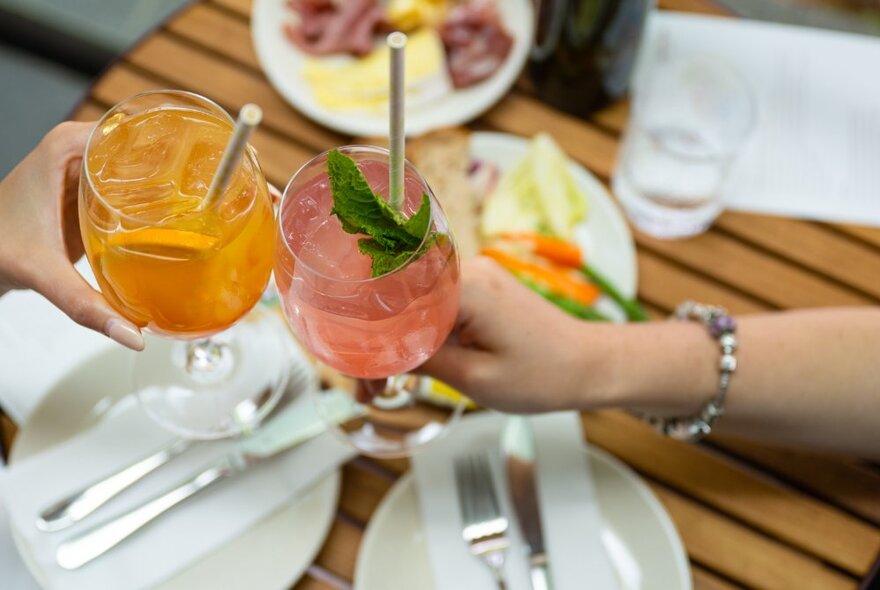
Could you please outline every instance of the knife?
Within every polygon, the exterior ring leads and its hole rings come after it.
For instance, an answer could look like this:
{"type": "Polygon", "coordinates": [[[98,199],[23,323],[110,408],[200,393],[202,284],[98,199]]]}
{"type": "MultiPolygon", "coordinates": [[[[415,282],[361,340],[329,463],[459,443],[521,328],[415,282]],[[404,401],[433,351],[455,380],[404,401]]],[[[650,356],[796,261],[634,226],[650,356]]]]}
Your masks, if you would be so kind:
{"type": "Polygon", "coordinates": [[[544,543],[537,493],[534,435],[529,419],[523,416],[511,416],[507,420],[502,432],[501,441],[501,450],[503,454],[510,495],[520,529],[528,549],[528,563],[532,590],[548,590],[552,589],[544,543]]]}
{"type": "Polygon", "coordinates": [[[77,535],[59,544],[56,553],[56,561],[62,568],[70,570],[76,569],[102,555],[135,533],[156,518],[195,494],[217,482],[244,472],[250,466],[278,455],[326,431],[329,423],[340,423],[362,414],[363,410],[348,393],[336,390],[322,393],[322,417],[318,416],[313,403],[305,396],[279,413],[250,436],[242,440],[236,449],[214,461],[173,489],[147,501],[129,512],[77,535]]]}

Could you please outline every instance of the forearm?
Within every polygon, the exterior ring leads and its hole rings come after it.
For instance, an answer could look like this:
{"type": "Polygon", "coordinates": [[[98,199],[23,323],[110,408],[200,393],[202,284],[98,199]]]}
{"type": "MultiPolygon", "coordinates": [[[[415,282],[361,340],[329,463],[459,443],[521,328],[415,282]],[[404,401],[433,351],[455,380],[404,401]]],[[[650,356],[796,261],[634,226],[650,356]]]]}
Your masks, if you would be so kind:
{"type": "MultiPolygon", "coordinates": [[[[739,364],[728,391],[724,417],[717,423],[716,431],[787,444],[880,458],[880,308],[801,311],[739,318],[737,359],[739,364]]],[[[621,327],[609,343],[608,357],[614,382],[607,387],[606,403],[662,415],[691,415],[714,395],[718,384],[719,347],[702,325],[692,322],[659,322],[621,327]]],[[[574,405],[589,407],[589,391],[574,405]]]]}

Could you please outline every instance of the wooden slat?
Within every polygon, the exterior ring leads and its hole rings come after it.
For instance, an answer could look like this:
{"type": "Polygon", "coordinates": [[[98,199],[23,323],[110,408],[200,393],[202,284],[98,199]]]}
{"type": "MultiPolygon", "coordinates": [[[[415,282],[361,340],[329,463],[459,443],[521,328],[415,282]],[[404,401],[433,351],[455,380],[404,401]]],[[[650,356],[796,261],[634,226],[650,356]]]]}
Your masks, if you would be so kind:
{"type": "Polygon", "coordinates": [[[734,590],[740,587],[722,579],[709,571],[695,564],[691,564],[691,571],[694,590],[734,590]]]}
{"type": "Polygon", "coordinates": [[[757,301],[720,286],[704,277],[679,267],[643,249],[637,252],[639,297],[661,307],[668,312],[675,308],[678,304],[687,299],[694,299],[724,306],[733,313],[740,314],[761,312],[768,310],[767,306],[757,301]]]}
{"type": "Polygon", "coordinates": [[[875,227],[859,226],[843,224],[830,224],[835,228],[842,232],[865,241],[878,247],[880,247],[880,228],[875,227]]]}
{"type": "Polygon", "coordinates": [[[2,457],[4,461],[8,458],[6,455],[10,450],[17,430],[16,426],[7,415],[0,410],[0,450],[2,450],[2,457]]]}
{"type": "Polygon", "coordinates": [[[316,559],[316,564],[349,582],[353,579],[356,558],[363,534],[363,530],[352,523],[337,517],[332,526],[321,550],[316,559]]]}
{"type": "Polygon", "coordinates": [[[755,588],[788,590],[796,588],[800,590],[840,590],[857,588],[855,580],[829,568],[819,560],[810,558],[794,550],[744,527],[727,518],[690,501],[662,485],[650,484],[651,489],[659,498],[674,520],[689,555],[698,562],[746,586],[755,588]]]}
{"type": "Polygon", "coordinates": [[[393,479],[379,474],[378,470],[370,467],[371,463],[362,459],[356,459],[346,464],[343,470],[343,483],[339,506],[340,510],[355,521],[365,526],[385,495],[394,483],[393,479]]]}
{"type": "Polygon", "coordinates": [[[635,236],[639,245],[674,259],[701,273],[733,286],[781,308],[798,308],[873,304],[872,299],[828,282],[813,274],[793,267],[783,261],[769,256],[738,241],[711,231],[687,240],[669,241],[653,238],[639,232],[635,236]]]}
{"type": "Polygon", "coordinates": [[[869,466],[853,460],[768,447],[734,439],[722,438],[713,441],[720,447],[767,469],[782,478],[813,493],[829,499],[834,503],[880,526],[880,473],[869,466]]]}
{"type": "Polygon", "coordinates": [[[211,3],[221,6],[244,17],[250,17],[252,5],[252,0],[211,0],[211,3]]]}
{"type": "Polygon", "coordinates": [[[855,575],[865,575],[880,550],[880,530],[810,497],[782,485],[698,446],[685,444],[660,436],[639,421],[619,411],[586,414],[584,418],[585,430],[591,442],[608,450],[635,468],[684,493],[765,533],[810,553],[855,575]]]}
{"type": "Polygon", "coordinates": [[[308,146],[322,150],[346,143],[344,138],[309,120],[289,106],[262,76],[224,62],[205,52],[194,48],[163,33],[157,33],[132,51],[126,59],[154,76],[165,79],[179,86],[208,96],[232,111],[237,111],[247,102],[255,102],[262,107],[264,114],[264,125],[284,134],[308,146]]]}
{"type": "Polygon", "coordinates": [[[594,113],[590,116],[590,120],[604,129],[614,135],[621,135],[628,122],[630,114],[630,104],[629,100],[620,100],[594,113]]]}
{"type": "Polygon", "coordinates": [[[716,3],[706,0],[658,0],[658,7],[662,9],[697,13],[720,16],[733,16],[730,11],[716,3]]]}
{"type": "Polygon", "coordinates": [[[874,250],[842,237],[838,234],[806,221],[740,213],[728,213],[720,218],[716,225],[740,238],[761,246],[783,256],[861,290],[880,299],[880,255],[874,250]]]}
{"type": "Polygon", "coordinates": [[[208,4],[198,3],[187,9],[166,25],[166,29],[211,49],[222,55],[255,69],[260,67],[253,45],[248,23],[208,4]]]}

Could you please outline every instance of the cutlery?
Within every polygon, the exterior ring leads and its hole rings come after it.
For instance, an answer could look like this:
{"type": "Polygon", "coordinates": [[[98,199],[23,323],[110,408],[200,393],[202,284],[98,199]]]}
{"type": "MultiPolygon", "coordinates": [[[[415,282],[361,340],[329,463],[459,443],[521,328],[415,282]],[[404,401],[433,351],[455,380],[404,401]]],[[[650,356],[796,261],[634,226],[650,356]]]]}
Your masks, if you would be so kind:
{"type": "MultiPolygon", "coordinates": [[[[36,527],[45,532],[54,532],[70,527],[94,512],[113,498],[157,469],[192,447],[195,441],[180,439],[176,439],[150,455],[97,482],[91,484],[46,508],[36,519],[36,527]]],[[[291,401],[304,394],[313,384],[314,375],[311,368],[304,363],[293,363],[284,395],[269,415],[270,417],[284,409],[291,401]]],[[[248,435],[257,430],[258,426],[242,434],[248,435]]]]}
{"type": "Polygon", "coordinates": [[[456,458],[455,463],[455,475],[463,524],[462,536],[471,554],[480,559],[488,566],[494,576],[499,590],[504,590],[506,586],[503,576],[505,553],[510,544],[508,533],[508,521],[501,513],[496,491],[493,483],[488,458],[485,453],[456,458]]]}
{"type": "Polygon", "coordinates": [[[193,445],[190,441],[180,439],[167,444],[158,451],[100,481],[90,485],[46,508],[38,517],[36,521],[37,528],[45,532],[59,531],[73,525],[92,513],[118,494],[185,451],[193,445]]]}
{"type": "Polygon", "coordinates": [[[532,590],[551,590],[551,586],[537,495],[534,437],[531,424],[528,418],[521,416],[511,416],[506,423],[501,435],[501,450],[505,462],[506,474],[513,507],[524,539],[528,549],[528,561],[532,590]]]}
{"type": "Polygon", "coordinates": [[[216,460],[170,491],[159,495],[122,515],[77,535],[59,544],[56,553],[56,561],[63,568],[72,570],[80,567],[102,555],[141,529],[155,519],[195,494],[217,482],[237,475],[247,470],[250,466],[278,455],[326,431],[330,422],[341,422],[363,413],[348,393],[336,390],[335,395],[325,392],[324,419],[318,416],[311,401],[303,398],[281,411],[252,435],[243,439],[236,450],[216,460]]]}

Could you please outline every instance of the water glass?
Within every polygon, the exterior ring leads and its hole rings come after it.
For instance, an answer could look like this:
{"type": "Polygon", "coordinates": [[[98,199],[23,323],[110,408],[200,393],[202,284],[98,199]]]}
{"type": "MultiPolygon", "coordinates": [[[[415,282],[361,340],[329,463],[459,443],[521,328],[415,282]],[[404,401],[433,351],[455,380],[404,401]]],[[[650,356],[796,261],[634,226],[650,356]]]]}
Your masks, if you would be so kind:
{"type": "Polygon", "coordinates": [[[722,193],[732,164],[744,145],[754,125],[756,114],[755,102],[748,83],[734,68],[722,62],[705,58],[694,58],[660,62],[653,67],[644,83],[636,89],[633,115],[624,137],[621,154],[613,178],[613,188],[631,221],[642,231],[658,238],[680,238],[695,235],[707,229],[722,210],[722,193]]]}

